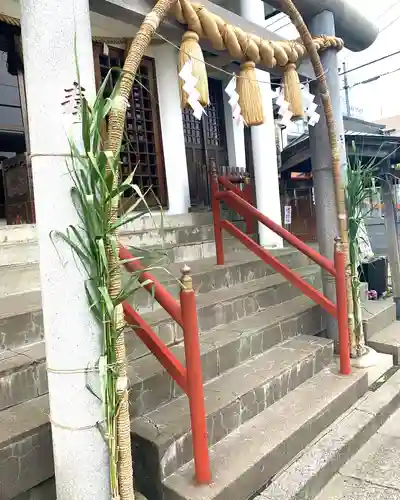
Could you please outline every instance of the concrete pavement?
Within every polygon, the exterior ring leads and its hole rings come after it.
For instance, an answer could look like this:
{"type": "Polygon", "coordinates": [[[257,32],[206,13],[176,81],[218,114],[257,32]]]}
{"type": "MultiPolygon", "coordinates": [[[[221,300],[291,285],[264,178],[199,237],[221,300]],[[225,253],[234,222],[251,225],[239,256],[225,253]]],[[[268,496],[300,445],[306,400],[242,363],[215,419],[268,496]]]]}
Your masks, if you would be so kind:
{"type": "Polygon", "coordinates": [[[380,500],[400,500],[400,410],[397,410],[391,417],[365,445],[341,468],[339,472],[321,492],[316,500],[365,500],[369,499],[380,500]]]}

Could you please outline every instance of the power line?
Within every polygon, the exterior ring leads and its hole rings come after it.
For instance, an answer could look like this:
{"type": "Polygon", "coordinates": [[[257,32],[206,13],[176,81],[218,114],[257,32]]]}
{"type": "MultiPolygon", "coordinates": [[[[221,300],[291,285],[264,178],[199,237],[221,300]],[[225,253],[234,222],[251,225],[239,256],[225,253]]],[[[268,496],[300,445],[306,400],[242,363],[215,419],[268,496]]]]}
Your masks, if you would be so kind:
{"type": "Polygon", "coordinates": [[[273,31],[276,32],[281,29],[286,27],[292,24],[291,21],[279,27],[275,30],[273,31]]]}
{"type": "Polygon", "coordinates": [[[400,15],[399,15],[394,19],[387,25],[379,31],[379,35],[380,34],[384,31],[391,26],[400,19],[400,15]]]}
{"type": "Polygon", "coordinates": [[[276,17],[276,19],[271,23],[266,25],[265,27],[268,28],[273,25],[280,21],[281,21],[287,16],[283,13],[279,13],[276,17]],[[279,16],[282,14],[282,15],[280,18],[279,16]]]}
{"type": "Polygon", "coordinates": [[[396,1],[392,4],[383,12],[378,16],[377,20],[381,19],[382,17],[386,15],[386,13],[388,13],[394,6],[398,5],[398,0],[394,0],[396,1]]]}
{"type": "Polygon", "coordinates": [[[339,73],[339,76],[361,69],[370,65],[381,61],[394,56],[400,54],[400,50],[397,51],[392,53],[391,53],[361,65],[354,68],[349,69],[343,72],[339,73]]]}
{"type": "Polygon", "coordinates": [[[362,81],[356,83],[346,88],[351,89],[357,86],[374,82],[383,77],[390,75],[399,71],[400,71],[400,66],[399,68],[377,75],[374,76],[362,81]]]}

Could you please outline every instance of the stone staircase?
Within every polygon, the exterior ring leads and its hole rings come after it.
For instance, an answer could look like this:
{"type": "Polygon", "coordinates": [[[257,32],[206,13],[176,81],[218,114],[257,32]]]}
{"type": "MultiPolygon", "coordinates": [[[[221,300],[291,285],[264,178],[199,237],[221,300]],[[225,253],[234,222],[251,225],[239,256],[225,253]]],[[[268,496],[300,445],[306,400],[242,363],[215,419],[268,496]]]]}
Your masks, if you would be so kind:
{"type": "MultiPolygon", "coordinates": [[[[190,266],[197,291],[198,316],[213,483],[202,487],[195,486],[188,402],[187,398],[132,332],[127,330],[126,339],[129,367],[132,434],[137,488],[150,500],[209,499],[248,500],[322,431],[357,401],[367,389],[367,375],[362,371],[356,371],[349,377],[339,377],[333,357],[333,343],[322,336],[325,326],[321,309],[232,238],[225,238],[226,265],[216,267],[211,216],[207,214],[190,214],[166,218],[162,237],[150,219],[142,219],[139,227],[125,229],[120,236],[123,244],[144,249],[159,248],[160,257],[153,273],[177,296],[177,281],[183,261],[190,266]]],[[[55,499],[41,304],[37,241],[34,226],[16,226],[0,229],[0,500],[51,500],[55,499]]],[[[134,296],[134,304],[180,361],[185,361],[181,330],[145,291],[141,290],[134,296]]],[[[320,269],[298,252],[287,248],[274,251],[280,260],[294,269],[316,288],[321,286],[320,269]]],[[[388,302],[368,317],[368,334],[372,337],[395,320],[394,304],[388,302]]]]}

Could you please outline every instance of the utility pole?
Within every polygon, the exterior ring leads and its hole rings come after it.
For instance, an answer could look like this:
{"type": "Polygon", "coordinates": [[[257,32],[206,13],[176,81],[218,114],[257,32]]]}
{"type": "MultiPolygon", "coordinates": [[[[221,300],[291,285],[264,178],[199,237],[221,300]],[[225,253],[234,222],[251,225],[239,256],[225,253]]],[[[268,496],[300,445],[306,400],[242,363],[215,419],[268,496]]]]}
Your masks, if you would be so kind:
{"type": "Polygon", "coordinates": [[[350,99],[349,90],[348,79],[346,69],[346,62],[343,62],[342,66],[343,70],[344,85],[345,97],[346,108],[347,116],[350,117],[351,115],[350,99]]]}
{"type": "Polygon", "coordinates": [[[21,0],[21,23],[33,176],[37,225],[40,251],[40,268],[50,407],[57,495],[57,500],[110,500],[107,446],[99,428],[104,420],[102,403],[88,388],[88,382],[100,379],[95,367],[102,352],[101,330],[89,309],[84,287],[85,275],[68,245],[57,239],[53,242],[50,236],[54,230],[64,232],[69,225],[78,225],[80,221],[73,205],[70,194],[71,182],[67,167],[70,157],[66,120],[61,104],[66,98],[65,89],[71,88],[77,79],[77,65],[79,66],[81,82],[89,102],[95,94],[93,55],[88,0],[21,0]]]}
{"type": "MultiPolygon", "coordinates": [[[[311,157],[317,219],[317,238],[320,252],[325,256],[333,261],[334,247],[335,238],[339,235],[336,206],[334,181],[332,167],[331,151],[327,129],[326,120],[321,119],[317,125],[309,128],[311,157]]],[[[347,158],[346,157],[344,129],[340,90],[340,78],[338,74],[338,55],[335,49],[330,48],[320,55],[331,98],[336,130],[340,151],[342,177],[345,178],[347,158]]],[[[335,35],[334,15],[329,11],[323,11],[312,18],[308,25],[312,35],[335,35]]],[[[322,272],[324,294],[335,304],[336,300],[335,281],[328,273],[322,272]]],[[[328,336],[337,342],[338,337],[336,320],[329,315],[326,315],[328,336]]],[[[315,102],[322,110],[322,104],[317,80],[310,83],[310,90],[316,97],[315,102]]]]}

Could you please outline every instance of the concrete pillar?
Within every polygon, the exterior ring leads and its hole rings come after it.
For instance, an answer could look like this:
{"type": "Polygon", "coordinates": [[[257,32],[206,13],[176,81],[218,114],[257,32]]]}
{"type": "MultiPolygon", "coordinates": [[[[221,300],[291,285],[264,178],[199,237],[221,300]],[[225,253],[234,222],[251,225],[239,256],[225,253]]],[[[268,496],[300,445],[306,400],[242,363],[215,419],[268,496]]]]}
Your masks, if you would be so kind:
{"type": "MultiPolygon", "coordinates": [[[[265,124],[251,128],[251,138],[254,168],[254,173],[257,207],[261,212],[280,225],[282,224],[277,161],[275,128],[271,95],[270,76],[268,72],[256,69],[257,79],[260,83],[260,87],[262,95],[265,118],[265,124]]],[[[260,244],[265,247],[275,248],[279,248],[283,246],[282,239],[263,225],[259,223],[259,236],[260,244]]]]}
{"type": "Polygon", "coordinates": [[[177,68],[177,56],[175,48],[166,44],[152,48],[155,57],[158,97],[165,168],[169,207],[168,214],[172,215],[185,213],[189,211],[190,201],[189,186],[184,136],[179,89],[179,78],[177,68]]]}
{"type": "Polygon", "coordinates": [[[240,4],[240,15],[247,20],[260,25],[264,25],[265,19],[265,9],[263,0],[239,0],[240,4]]]}
{"type": "Polygon", "coordinates": [[[399,247],[397,233],[397,216],[395,206],[395,195],[392,177],[388,175],[382,185],[382,197],[384,205],[384,220],[386,231],[386,238],[388,250],[388,255],[391,272],[391,278],[393,291],[393,295],[396,306],[396,316],[399,321],[400,317],[400,264],[399,247]]]}
{"type": "MultiPolygon", "coordinates": [[[[315,100],[319,107],[317,111],[321,113],[321,119],[315,127],[309,127],[311,157],[317,219],[317,236],[320,253],[333,260],[334,238],[338,235],[337,214],[336,210],[330,145],[317,82],[310,82],[310,92],[317,96],[315,100]]],[[[343,176],[345,179],[346,165],[346,155],[343,120],[340,96],[340,78],[338,74],[338,62],[337,51],[329,48],[320,55],[332,101],[333,110],[336,126],[336,131],[340,146],[341,167],[343,176]]],[[[309,24],[309,28],[312,34],[336,35],[333,14],[328,11],[324,11],[314,17],[309,24]]],[[[335,285],[332,278],[324,271],[323,276],[323,284],[324,292],[331,301],[336,302],[335,296],[335,285]]],[[[327,317],[328,325],[328,336],[337,340],[337,323],[331,316],[327,317]]]]}
{"type": "MultiPolygon", "coordinates": [[[[232,108],[229,104],[229,96],[224,92],[223,92],[225,123],[227,142],[229,165],[244,168],[246,167],[245,140],[244,139],[244,127],[242,122],[238,124],[236,120],[233,119],[232,108]]],[[[229,82],[228,80],[223,82],[224,88],[229,82]]]]}
{"type": "MultiPolygon", "coordinates": [[[[265,117],[265,124],[251,128],[251,138],[253,159],[257,209],[280,225],[282,224],[276,151],[276,136],[271,95],[270,76],[268,72],[256,69],[257,76],[262,94],[265,117]]],[[[240,15],[249,21],[263,26],[265,19],[264,1],[260,0],[239,0],[240,15]]],[[[283,246],[282,239],[263,225],[259,223],[259,240],[261,245],[265,247],[278,248],[283,246]]]]}
{"type": "Polygon", "coordinates": [[[95,366],[102,352],[101,331],[89,309],[84,286],[85,275],[68,245],[58,240],[54,244],[49,235],[54,230],[64,231],[68,226],[81,223],[70,198],[71,183],[66,164],[70,151],[61,103],[65,98],[65,89],[70,88],[77,77],[74,43],[76,37],[77,53],[81,82],[89,99],[94,96],[95,90],[92,45],[88,0],[21,0],[22,39],[29,121],[37,227],[40,250],[40,268],[50,405],[56,483],[58,500],[85,499],[108,500],[110,496],[107,447],[97,424],[104,421],[102,402],[87,389],[88,378],[98,383],[98,373],[85,374],[88,366],[95,366]]]}

